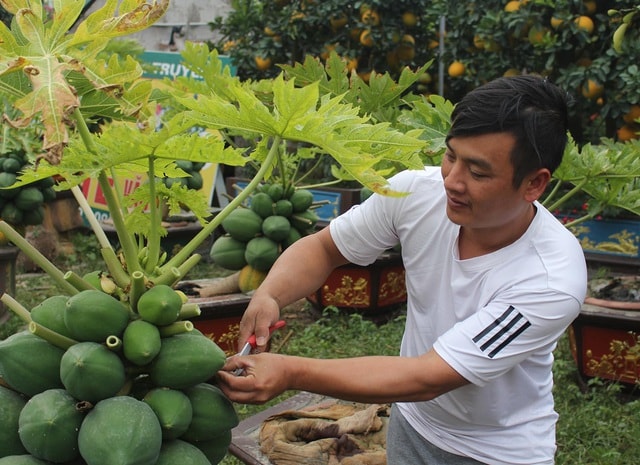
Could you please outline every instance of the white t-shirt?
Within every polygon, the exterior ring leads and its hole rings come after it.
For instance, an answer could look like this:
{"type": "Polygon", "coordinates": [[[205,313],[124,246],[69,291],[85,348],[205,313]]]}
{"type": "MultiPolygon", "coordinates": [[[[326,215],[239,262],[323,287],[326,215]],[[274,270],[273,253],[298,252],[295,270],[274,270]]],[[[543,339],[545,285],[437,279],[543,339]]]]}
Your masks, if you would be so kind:
{"type": "Polygon", "coordinates": [[[587,275],[584,255],[576,238],[542,206],[536,202],[537,212],[529,228],[519,240],[496,252],[466,260],[458,259],[457,242],[459,227],[447,219],[443,181],[438,167],[428,167],[423,171],[404,171],[390,180],[392,190],[411,193],[401,197],[375,195],[330,223],[330,232],[341,253],[349,260],[360,265],[371,264],[385,250],[400,242],[406,274],[407,296],[407,321],[400,352],[401,356],[418,356],[433,348],[451,366],[471,383],[428,402],[399,403],[401,413],[421,435],[441,449],[494,465],[535,464],[553,464],[555,451],[555,424],[557,419],[552,396],[552,353],[559,338],[579,312],[586,292],[587,275]]]}

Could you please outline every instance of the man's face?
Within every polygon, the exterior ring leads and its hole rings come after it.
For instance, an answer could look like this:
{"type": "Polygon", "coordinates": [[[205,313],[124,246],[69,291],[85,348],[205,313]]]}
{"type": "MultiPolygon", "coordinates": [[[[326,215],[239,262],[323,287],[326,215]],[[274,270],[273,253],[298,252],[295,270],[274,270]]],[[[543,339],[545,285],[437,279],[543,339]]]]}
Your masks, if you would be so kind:
{"type": "Polygon", "coordinates": [[[442,161],[441,170],[447,197],[447,214],[451,221],[468,229],[491,232],[496,229],[503,232],[513,224],[521,224],[520,220],[531,208],[531,203],[524,198],[524,191],[527,180],[518,189],[514,188],[512,182],[514,171],[510,158],[510,154],[515,144],[515,137],[508,133],[494,133],[483,135],[451,138],[448,142],[448,148],[442,161]]]}

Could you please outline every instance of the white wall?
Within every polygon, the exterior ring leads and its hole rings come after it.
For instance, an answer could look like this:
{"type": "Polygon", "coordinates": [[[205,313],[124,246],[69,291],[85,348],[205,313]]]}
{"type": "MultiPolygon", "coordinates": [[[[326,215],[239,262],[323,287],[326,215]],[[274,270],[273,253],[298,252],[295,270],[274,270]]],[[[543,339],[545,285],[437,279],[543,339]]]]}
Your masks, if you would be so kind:
{"type": "MultiPolygon", "coordinates": [[[[217,39],[214,33],[207,24],[219,16],[226,16],[231,9],[231,0],[171,0],[169,7],[165,15],[157,22],[144,31],[130,36],[140,42],[147,50],[164,51],[178,51],[182,49],[185,40],[194,41],[203,41],[217,39]],[[175,44],[170,44],[173,27],[182,27],[180,36],[174,35],[175,44]]],[[[95,0],[88,12],[93,11],[105,4],[105,0],[95,0]]]]}

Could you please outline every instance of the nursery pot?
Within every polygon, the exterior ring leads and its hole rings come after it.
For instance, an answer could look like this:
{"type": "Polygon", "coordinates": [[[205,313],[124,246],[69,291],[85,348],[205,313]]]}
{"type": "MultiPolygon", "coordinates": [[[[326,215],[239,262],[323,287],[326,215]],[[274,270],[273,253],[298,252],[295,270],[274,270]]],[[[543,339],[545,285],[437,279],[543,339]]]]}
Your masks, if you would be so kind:
{"type": "MultiPolygon", "coordinates": [[[[12,296],[15,296],[16,280],[16,262],[19,250],[16,246],[0,246],[0,295],[6,293],[12,296]]],[[[4,305],[0,301],[0,321],[4,320],[7,310],[4,305]]]]}

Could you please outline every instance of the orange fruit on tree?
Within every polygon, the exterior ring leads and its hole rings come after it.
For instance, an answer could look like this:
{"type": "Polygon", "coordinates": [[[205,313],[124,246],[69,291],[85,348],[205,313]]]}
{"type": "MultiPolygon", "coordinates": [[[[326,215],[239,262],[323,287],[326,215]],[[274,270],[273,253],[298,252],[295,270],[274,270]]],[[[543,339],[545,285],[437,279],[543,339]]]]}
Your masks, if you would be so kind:
{"type": "Polygon", "coordinates": [[[596,99],[601,96],[604,90],[604,86],[597,82],[589,78],[586,83],[581,87],[581,92],[584,97],[590,99],[596,99]]]}
{"type": "Polygon", "coordinates": [[[637,120],[640,119],[640,105],[636,104],[635,104],[630,107],[630,108],[628,112],[623,115],[623,120],[627,123],[633,123],[637,120]]]}
{"type": "Polygon", "coordinates": [[[259,70],[264,71],[270,68],[272,64],[272,62],[271,58],[267,57],[266,58],[259,56],[255,56],[254,59],[256,65],[259,70]]]}
{"type": "Polygon", "coordinates": [[[582,15],[577,17],[574,21],[578,28],[578,29],[582,30],[588,34],[591,34],[593,31],[595,26],[593,21],[590,17],[585,15],[582,15]]]}
{"type": "Polygon", "coordinates": [[[271,27],[267,26],[265,26],[263,32],[268,36],[274,36],[276,33],[271,27]]]}
{"type": "Polygon", "coordinates": [[[330,20],[330,24],[333,31],[335,32],[346,26],[346,25],[348,21],[346,14],[342,13],[339,14],[331,17],[330,20]]]}
{"type": "Polygon", "coordinates": [[[550,20],[550,24],[553,29],[558,29],[564,22],[564,20],[555,16],[552,16],[550,20]]]}
{"type": "Polygon", "coordinates": [[[639,138],[638,133],[640,130],[630,125],[625,124],[619,128],[616,132],[617,137],[619,141],[626,141],[639,138]]]}
{"type": "Polygon", "coordinates": [[[373,26],[378,26],[380,23],[380,17],[377,11],[371,9],[367,9],[362,12],[361,17],[361,22],[368,25],[373,26]]]}
{"type": "Polygon", "coordinates": [[[408,11],[402,14],[402,21],[405,26],[408,27],[413,27],[417,25],[418,19],[417,15],[412,12],[408,11]]]}
{"type": "Polygon", "coordinates": [[[373,39],[371,36],[371,31],[369,30],[364,30],[360,35],[359,40],[362,45],[366,47],[372,47],[374,43],[373,39]]]}
{"type": "Polygon", "coordinates": [[[583,0],[583,5],[585,9],[585,13],[588,15],[593,15],[597,10],[597,1],[595,0],[583,0]]]}
{"type": "Polygon", "coordinates": [[[548,29],[542,26],[538,25],[533,25],[530,29],[528,33],[528,38],[529,42],[533,45],[541,45],[544,41],[545,36],[548,32],[548,29]]]}
{"type": "Polygon", "coordinates": [[[437,48],[439,47],[439,43],[437,40],[433,40],[433,39],[429,41],[427,47],[432,50],[437,48]]]}
{"type": "Polygon", "coordinates": [[[522,3],[518,0],[511,0],[506,3],[504,10],[506,12],[514,12],[519,10],[522,3]]]}
{"type": "Polygon", "coordinates": [[[396,53],[399,60],[404,61],[410,61],[414,59],[416,53],[414,45],[404,42],[396,47],[396,53]]]}
{"type": "Polygon", "coordinates": [[[519,69],[513,68],[508,68],[503,74],[504,77],[509,77],[516,76],[521,74],[519,69]]]}
{"type": "Polygon", "coordinates": [[[466,69],[465,65],[461,62],[456,60],[449,65],[448,69],[448,73],[450,77],[459,77],[463,75],[466,69]]]}

